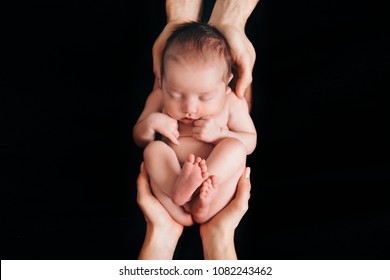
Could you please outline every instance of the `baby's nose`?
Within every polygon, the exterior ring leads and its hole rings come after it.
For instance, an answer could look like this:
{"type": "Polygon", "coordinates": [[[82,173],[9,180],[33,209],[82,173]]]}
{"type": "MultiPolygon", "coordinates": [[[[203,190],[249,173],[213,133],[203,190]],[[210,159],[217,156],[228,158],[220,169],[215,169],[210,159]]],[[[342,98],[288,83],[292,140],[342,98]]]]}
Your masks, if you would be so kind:
{"type": "Polygon", "coordinates": [[[184,113],[196,113],[197,111],[197,106],[196,102],[185,102],[183,105],[183,109],[184,113]]]}

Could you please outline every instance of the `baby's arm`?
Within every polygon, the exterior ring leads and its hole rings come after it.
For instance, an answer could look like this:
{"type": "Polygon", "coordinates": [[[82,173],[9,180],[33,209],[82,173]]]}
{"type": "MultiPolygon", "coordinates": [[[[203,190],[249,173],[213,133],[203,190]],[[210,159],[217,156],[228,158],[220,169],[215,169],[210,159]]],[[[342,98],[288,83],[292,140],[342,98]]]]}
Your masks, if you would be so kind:
{"type": "Polygon", "coordinates": [[[195,138],[208,143],[218,144],[221,141],[226,138],[235,138],[241,141],[246,148],[247,154],[251,154],[254,150],[256,146],[257,138],[256,130],[249,112],[247,103],[245,99],[239,99],[233,94],[229,96],[228,102],[229,114],[227,128],[220,127],[212,117],[204,117],[194,122],[193,134],[195,138]]]}
{"type": "Polygon", "coordinates": [[[254,150],[257,144],[257,133],[252,119],[249,112],[247,101],[244,99],[239,99],[234,95],[230,95],[229,104],[229,112],[228,129],[224,128],[221,129],[221,138],[231,137],[239,139],[245,146],[247,150],[247,155],[251,154],[254,150]]]}
{"type": "Polygon", "coordinates": [[[155,140],[155,136],[156,132],[160,133],[171,140],[174,144],[179,144],[177,138],[179,137],[178,126],[177,121],[162,112],[162,94],[161,89],[157,88],[148,96],[144,109],[139,118],[137,122],[133,128],[133,137],[136,144],[141,147],[145,147],[149,143],[155,140]]]}

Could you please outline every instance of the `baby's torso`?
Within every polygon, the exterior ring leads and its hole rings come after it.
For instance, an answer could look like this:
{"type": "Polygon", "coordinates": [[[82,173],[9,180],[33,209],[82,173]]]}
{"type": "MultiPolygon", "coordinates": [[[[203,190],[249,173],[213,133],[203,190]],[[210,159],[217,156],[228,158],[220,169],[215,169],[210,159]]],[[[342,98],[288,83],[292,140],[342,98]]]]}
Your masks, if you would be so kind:
{"type": "MultiPolygon", "coordinates": [[[[177,145],[173,143],[168,139],[164,137],[162,140],[170,146],[175,152],[181,165],[187,158],[189,153],[193,153],[196,157],[198,156],[203,159],[207,159],[213,149],[215,145],[213,144],[204,142],[193,137],[193,125],[185,125],[179,122],[178,125],[180,136],[178,139],[181,145],[177,145]]],[[[227,128],[228,124],[228,110],[225,108],[221,113],[213,117],[213,120],[217,123],[219,127],[223,128],[227,128]]]]}

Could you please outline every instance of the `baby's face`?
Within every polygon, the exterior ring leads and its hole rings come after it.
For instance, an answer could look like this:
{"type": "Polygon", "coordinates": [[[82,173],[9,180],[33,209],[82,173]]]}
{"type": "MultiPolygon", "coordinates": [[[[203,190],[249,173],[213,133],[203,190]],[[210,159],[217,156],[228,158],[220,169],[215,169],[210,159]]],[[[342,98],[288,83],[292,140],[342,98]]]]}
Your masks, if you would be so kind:
{"type": "Polygon", "coordinates": [[[230,87],[226,84],[230,81],[226,81],[222,66],[211,63],[200,62],[190,63],[187,61],[167,60],[165,67],[166,70],[162,82],[163,102],[166,113],[175,119],[187,125],[191,125],[196,120],[203,117],[216,115],[222,111],[227,96],[231,91],[230,87]]]}

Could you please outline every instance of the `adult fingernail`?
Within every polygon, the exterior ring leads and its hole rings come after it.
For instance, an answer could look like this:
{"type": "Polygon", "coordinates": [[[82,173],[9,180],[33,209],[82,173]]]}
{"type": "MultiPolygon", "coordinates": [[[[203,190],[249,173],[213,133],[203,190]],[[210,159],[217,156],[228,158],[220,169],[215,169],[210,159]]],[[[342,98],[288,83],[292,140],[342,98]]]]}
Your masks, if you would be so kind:
{"type": "Polygon", "coordinates": [[[245,173],[245,177],[247,180],[250,176],[250,174],[251,170],[250,167],[246,167],[245,173]]]}

